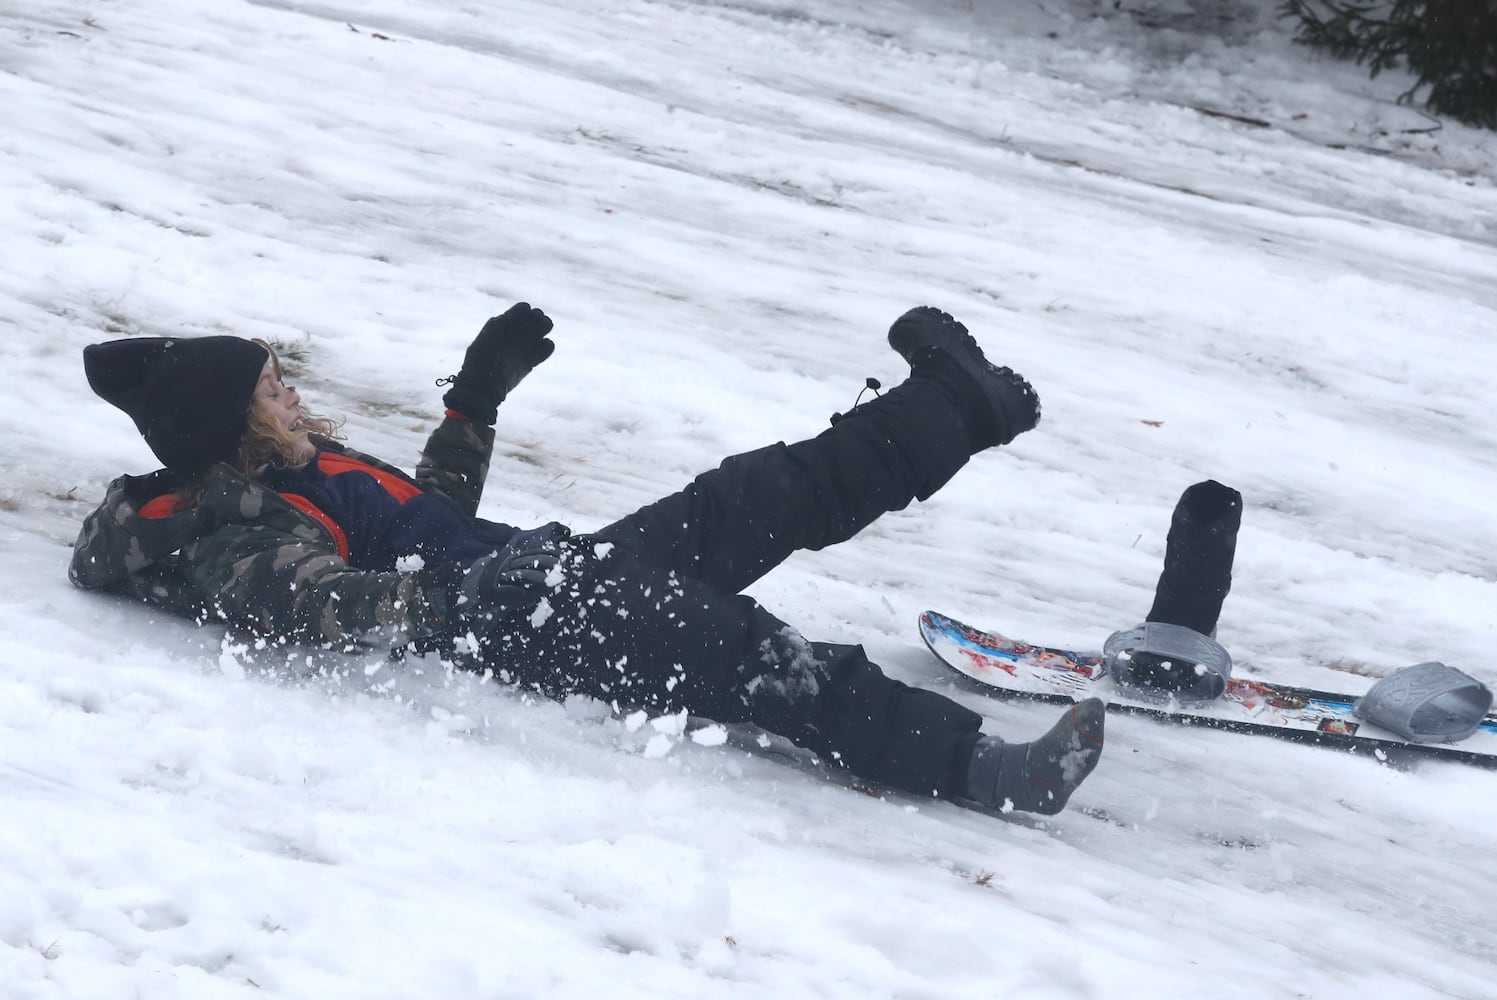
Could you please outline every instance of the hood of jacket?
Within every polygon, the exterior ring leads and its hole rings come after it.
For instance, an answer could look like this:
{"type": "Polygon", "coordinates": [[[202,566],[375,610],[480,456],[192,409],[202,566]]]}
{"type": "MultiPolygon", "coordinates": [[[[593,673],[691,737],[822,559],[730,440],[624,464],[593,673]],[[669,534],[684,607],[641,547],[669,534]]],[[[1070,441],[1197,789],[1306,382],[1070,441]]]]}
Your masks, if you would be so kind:
{"type": "Polygon", "coordinates": [[[211,512],[203,505],[164,517],[147,517],[140,512],[149,501],[182,488],[182,479],[164,469],[146,476],[122,476],[111,482],[101,505],[86,518],[75,544],[69,571],[69,578],[75,585],[89,589],[107,589],[125,582],[131,574],[140,572],[170,556],[187,544],[211,530],[211,512]]]}
{"type": "MultiPolygon", "coordinates": [[[[183,488],[183,479],[166,469],[144,476],[120,476],[109,485],[103,503],[86,518],[75,545],[69,568],[70,581],[85,589],[136,589],[173,571],[180,551],[228,524],[265,525],[336,551],[332,538],[319,523],[297,510],[275,493],[221,463],[206,472],[199,503],[187,509],[150,517],[141,512],[152,500],[183,488]]],[[[139,595],[149,600],[165,598],[169,595],[144,592],[139,595]]]]}

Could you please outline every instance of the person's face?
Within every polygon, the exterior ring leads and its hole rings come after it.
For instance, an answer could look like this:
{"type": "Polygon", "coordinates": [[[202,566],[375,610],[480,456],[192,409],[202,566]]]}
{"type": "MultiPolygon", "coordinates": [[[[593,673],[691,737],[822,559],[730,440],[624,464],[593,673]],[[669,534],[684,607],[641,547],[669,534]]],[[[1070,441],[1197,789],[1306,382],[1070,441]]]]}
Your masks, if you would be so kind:
{"type": "Polygon", "coordinates": [[[275,420],[297,439],[290,457],[294,462],[305,462],[315,456],[315,449],[306,430],[301,425],[302,413],[299,394],[292,388],[285,386],[277,361],[273,357],[267,361],[257,383],[254,396],[269,410],[275,420]]]}
{"type": "Polygon", "coordinates": [[[275,361],[272,359],[267,361],[255,389],[255,398],[268,406],[277,421],[290,433],[299,430],[298,424],[301,418],[300,398],[295,389],[285,386],[275,361]]]}

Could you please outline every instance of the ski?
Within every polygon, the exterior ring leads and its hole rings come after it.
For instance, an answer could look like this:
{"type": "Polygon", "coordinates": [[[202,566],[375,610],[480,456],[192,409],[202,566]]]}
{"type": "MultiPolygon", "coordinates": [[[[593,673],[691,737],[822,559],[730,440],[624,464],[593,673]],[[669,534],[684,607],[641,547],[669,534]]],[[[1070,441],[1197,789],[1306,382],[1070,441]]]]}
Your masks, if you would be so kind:
{"type": "Polygon", "coordinates": [[[918,619],[922,637],[933,653],[946,665],[977,684],[983,692],[994,696],[1064,703],[1095,696],[1107,702],[1109,711],[1141,715],[1176,724],[1192,725],[1284,739],[1372,755],[1383,761],[1401,763],[1425,757],[1497,769],[1497,713],[1486,715],[1474,734],[1457,744],[1413,743],[1356,717],[1352,712],[1357,696],[1237,678],[1231,680],[1223,697],[1201,706],[1145,702],[1117,692],[1100,652],[1080,652],[1026,643],[971,626],[934,611],[926,611],[918,619]]]}

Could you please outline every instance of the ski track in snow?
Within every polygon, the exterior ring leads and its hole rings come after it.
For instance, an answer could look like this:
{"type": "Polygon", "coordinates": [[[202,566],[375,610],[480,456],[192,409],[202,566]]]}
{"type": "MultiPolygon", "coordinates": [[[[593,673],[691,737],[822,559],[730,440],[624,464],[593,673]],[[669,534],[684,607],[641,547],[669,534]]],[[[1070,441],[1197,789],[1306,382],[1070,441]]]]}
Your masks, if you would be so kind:
{"type": "Polygon", "coordinates": [[[296,348],[298,388],[360,447],[409,466],[437,413],[439,389],[483,319],[524,298],[556,317],[558,353],[504,405],[484,514],[514,523],[601,525],[739,450],[815,432],[874,375],[892,385],[902,374],[882,332],[905,307],[930,301],[965,320],[994,358],[1030,376],[1045,402],[1039,430],[971,464],[933,501],[883,519],[852,544],[798,556],[753,590],[813,639],[860,641],[897,677],[949,691],[1018,739],[1048,728],[1053,708],[995,703],[953,688],[919,643],[914,617],[927,606],[1039,642],[1091,647],[1147,610],[1173,502],[1188,483],[1213,476],[1247,496],[1235,585],[1219,631],[1244,673],[1353,692],[1406,663],[1438,657],[1496,684],[1497,531],[1492,523],[1497,365],[1497,138],[1395,106],[1404,79],[1306,58],[1265,3],[1013,6],[988,0],[488,3],[62,2],[0,12],[1,341],[0,530],[8,557],[0,623],[0,995],[8,999],[535,997],[1487,998],[1493,995],[1494,775],[1447,765],[1403,773],[1326,751],[1114,717],[1101,766],[1059,817],[1001,819],[856,788],[776,743],[751,753],[752,734],[684,736],[680,720],[616,716],[593,703],[546,704],[430,663],[270,649],[67,586],[67,547],[109,478],[153,464],[127,419],[88,393],[78,351],[113,335],[240,333],[296,348]]]}

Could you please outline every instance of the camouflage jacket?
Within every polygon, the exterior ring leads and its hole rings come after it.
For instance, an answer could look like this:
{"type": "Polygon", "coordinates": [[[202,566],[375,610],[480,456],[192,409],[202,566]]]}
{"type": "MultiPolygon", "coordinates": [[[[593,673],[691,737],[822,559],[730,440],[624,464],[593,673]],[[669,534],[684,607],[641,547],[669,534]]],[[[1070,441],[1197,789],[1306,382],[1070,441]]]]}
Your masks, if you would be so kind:
{"type": "MultiPolygon", "coordinates": [[[[155,518],[140,512],[153,499],[182,488],[183,482],[165,469],[145,476],[123,476],[110,483],[104,502],[85,519],[69,568],[70,581],[81,588],[119,593],[198,621],[221,620],[276,638],[340,646],[383,633],[398,643],[440,631],[447,618],[447,595],[418,572],[372,572],[353,569],[340,557],[330,529],[271,490],[243,476],[225,463],[207,472],[200,502],[190,509],[155,518]]],[[[476,514],[493,445],[493,428],[466,420],[447,418],[431,433],[413,478],[380,460],[329,441],[317,440],[320,449],[346,454],[426,490],[450,496],[470,517],[476,514]]]]}

